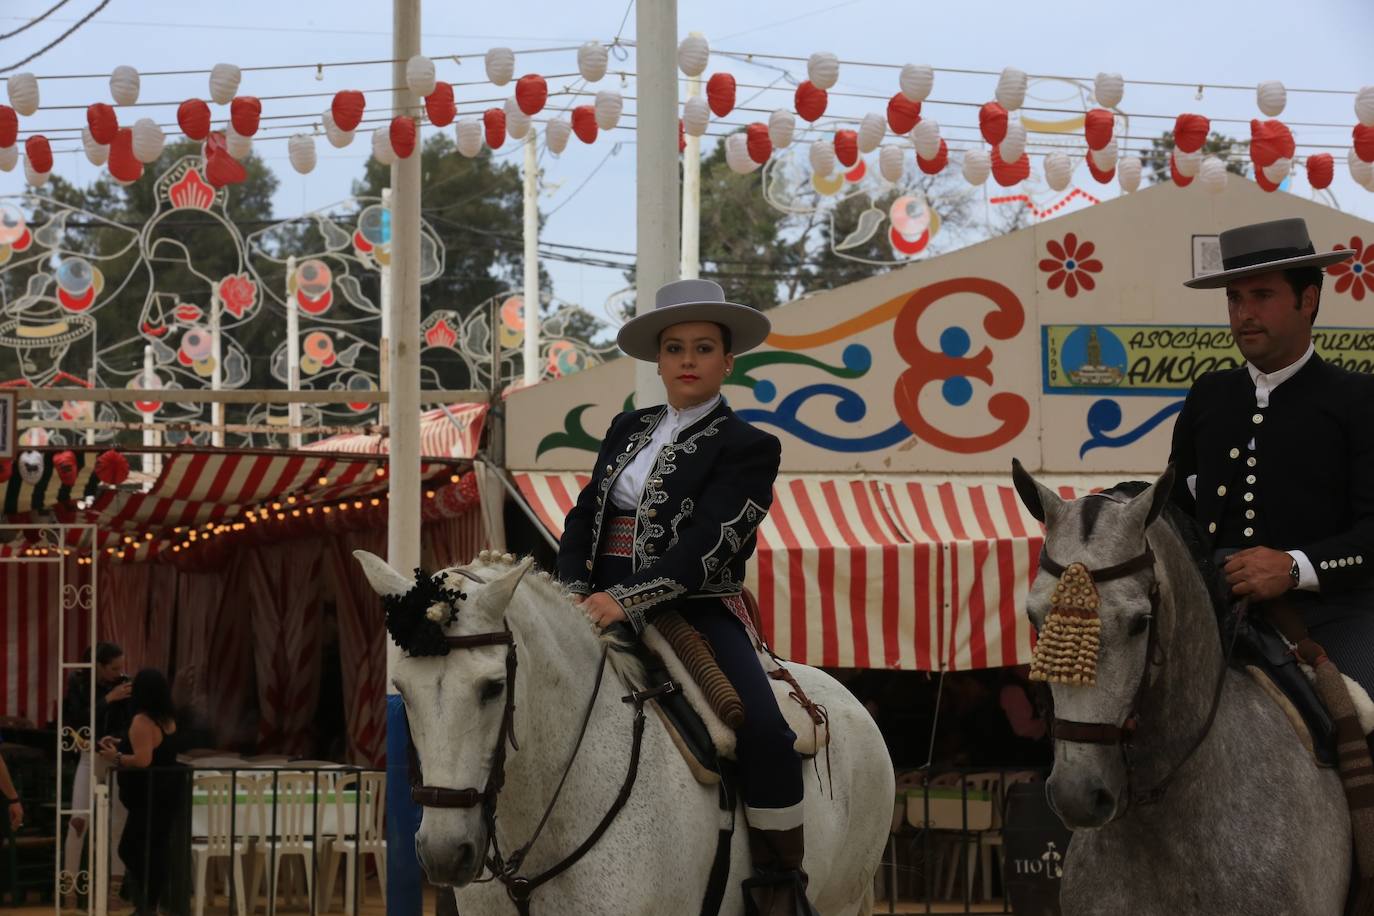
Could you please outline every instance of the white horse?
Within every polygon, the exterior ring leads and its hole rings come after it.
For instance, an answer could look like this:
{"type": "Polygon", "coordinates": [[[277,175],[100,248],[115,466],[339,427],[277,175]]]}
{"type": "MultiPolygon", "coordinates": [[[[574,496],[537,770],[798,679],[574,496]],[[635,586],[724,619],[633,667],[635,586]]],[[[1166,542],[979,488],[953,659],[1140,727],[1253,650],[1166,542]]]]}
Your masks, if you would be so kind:
{"type": "MultiPolygon", "coordinates": [[[[611,809],[628,771],[634,709],[621,700],[628,690],[612,672],[596,681],[603,644],[567,591],[546,573],[525,576],[533,561],[485,553],[475,563],[435,573],[432,581],[466,593],[451,621],[438,607],[447,640],[498,633],[496,644],[454,648],[446,656],[402,657],[392,680],[403,699],[425,785],[455,789],[487,787],[502,746],[507,691],[514,690],[514,744],[504,758],[504,784],[494,800],[498,848],[507,856],[533,836],[566,772],[566,781],[519,873],[534,877],[569,856],[611,809]],[[519,655],[513,686],[507,683],[508,648],[498,640],[508,630],[519,655]],[[587,731],[574,755],[585,713],[587,731]]],[[[623,808],[585,856],[532,894],[533,914],[696,915],[701,909],[721,824],[717,790],[698,783],[656,716],[649,715],[642,739],[638,777],[623,808]]],[[[871,913],[873,878],[887,840],[895,777],[885,743],[870,716],[843,686],[819,670],[793,664],[790,669],[812,700],[827,707],[833,738],[829,756],[830,774],[808,775],[805,825],[810,899],[824,916],[871,913]]],[[[501,882],[480,883],[489,846],[487,820],[478,807],[426,807],[417,838],[418,857],[432,883],[453,887],[463,916],[516,912],[501,882]]],[[[740,882],[752,874],[742,806],[738,811],[722,914],[741,914],[745,908],[740,882]]],[[[370,553],[355,552],[375,590],[384,597],[404,594],[416,584],[370,553]]]]}

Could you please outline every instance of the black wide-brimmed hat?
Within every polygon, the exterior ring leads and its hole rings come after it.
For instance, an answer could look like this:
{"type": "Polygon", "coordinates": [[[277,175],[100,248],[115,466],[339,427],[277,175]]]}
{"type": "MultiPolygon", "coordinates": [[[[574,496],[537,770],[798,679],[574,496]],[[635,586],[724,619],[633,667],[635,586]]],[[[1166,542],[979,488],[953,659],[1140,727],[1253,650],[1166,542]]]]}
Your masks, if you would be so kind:
{"type": "Polygon", "coordinates": [[[1350,248],[1317,253],[1312,243],[1304,219],[1291,218],[1248,225],[1221,232],[1219,238],[1223,267],[1221,271],[1203,275],[1183,282],[1185,286],[1197,289],[1214,289],[1223,287],[1233,280],[1258,274],[1306,266],[1322,267],[1348,259],[1357,253],[1350,248]]]}
{"type": "Polygon", "coordinates": [[[625,353],[635,358],[652,362],[658,359],[660,334],[665,328],[684,322],[711,322],[729,327],[732,338],[731,353],[740,354],[763,344],[771,329],[769,318],[755,308],[726,301],[721,286],[711,280],[687,279],[668,283],[657,289],[654,310],[637,316],[625,324],[618,334],[617,343],[625,353]]]}

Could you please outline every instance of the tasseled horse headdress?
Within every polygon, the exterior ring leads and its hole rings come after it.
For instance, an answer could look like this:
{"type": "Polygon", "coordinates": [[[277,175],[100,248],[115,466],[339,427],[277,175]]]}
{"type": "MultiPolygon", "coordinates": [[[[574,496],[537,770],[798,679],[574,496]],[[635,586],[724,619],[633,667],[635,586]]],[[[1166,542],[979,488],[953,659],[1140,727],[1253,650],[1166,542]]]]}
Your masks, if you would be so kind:
{"type": "Polygon", "coordinates": [[[1100,642],[1101,621],[1099,615],[1100,597],[1090,571],[1081,563],[1073,563],[1064,570],[1052,596],[1050,612],[1040,630],[1031,665],[1030,680],[1079,686],[1095,685],[1100,642]]]}
{"type": "Polygon", "coordinates": [[[437,579],[416,568],[414,572],[415,584],[403,594],[385,596],[383,600],[386,616],[386,627],[395,643],[411,657],[432,656],[445,656],[450,652],[443,630],[457,618],[460,601],[466,600],[467,595],[460,590],[443,586],[437,579]]]}

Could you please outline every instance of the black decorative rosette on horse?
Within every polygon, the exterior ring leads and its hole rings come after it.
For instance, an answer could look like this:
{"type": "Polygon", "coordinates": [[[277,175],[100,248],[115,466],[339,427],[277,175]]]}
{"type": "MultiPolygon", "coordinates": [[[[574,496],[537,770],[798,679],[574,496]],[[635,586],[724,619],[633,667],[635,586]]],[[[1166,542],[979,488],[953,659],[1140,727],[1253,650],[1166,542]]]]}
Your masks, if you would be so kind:
{"type": "Polygon", "coordinates": [[[443,630],[457,618],[460,602],[467,600],[467,595],[458,589],[446,587],[417,567],[414,571],[415,585],[402,595],[388,595],[383,597],[387,630],[397,645],[411,657],[445,656],[451,651],[443,630]]]}

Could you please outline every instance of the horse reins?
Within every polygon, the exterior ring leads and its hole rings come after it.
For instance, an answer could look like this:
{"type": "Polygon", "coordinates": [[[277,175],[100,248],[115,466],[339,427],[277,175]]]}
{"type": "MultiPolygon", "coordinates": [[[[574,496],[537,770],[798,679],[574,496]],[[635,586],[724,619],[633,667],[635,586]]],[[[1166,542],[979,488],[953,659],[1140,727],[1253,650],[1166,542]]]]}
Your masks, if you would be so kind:
{"type": "MultiPolygon", "coordinates": [[[[1147,790],[1136,792],[1131,750],[1133,739],[1137,731],[1149,682],[1150,668],[1162,666],[1164,660],[1158,637],[1157,619],[1161,598],[1157,574],[1151,583],[1149,594],[1151,609],[1147,624],[1146,660],[1126,717],[1121,723],[1090,723],[1061,719],[1051,713],[1050,735],[1055,739],[1076,743],[1116,746],[1120,748],[1127,775],[1128,797],[1131,804],[1147,805],[1160,801],[1177,774],[1205,740],[1214,722],[1235,645],[1234,631],[1214,688],[1210,708],[1204,724],[1186,751],[1159,782],[1147,790]]],[[[1143,553],[1122,563],[1096,570],[1088,570],[1094,582],[1104,582],[1124,578],[1139,572],[1154,569],[1155,555],[1148,545],[1143,553]]],[[[1040,568],[1056,577],[1062,577],[1068,567],[1055,563],[1043,549],[1039,561],[1040,568]]],[[[1237,613],[1244,615],[1246,602],[1237,613]]]]}

